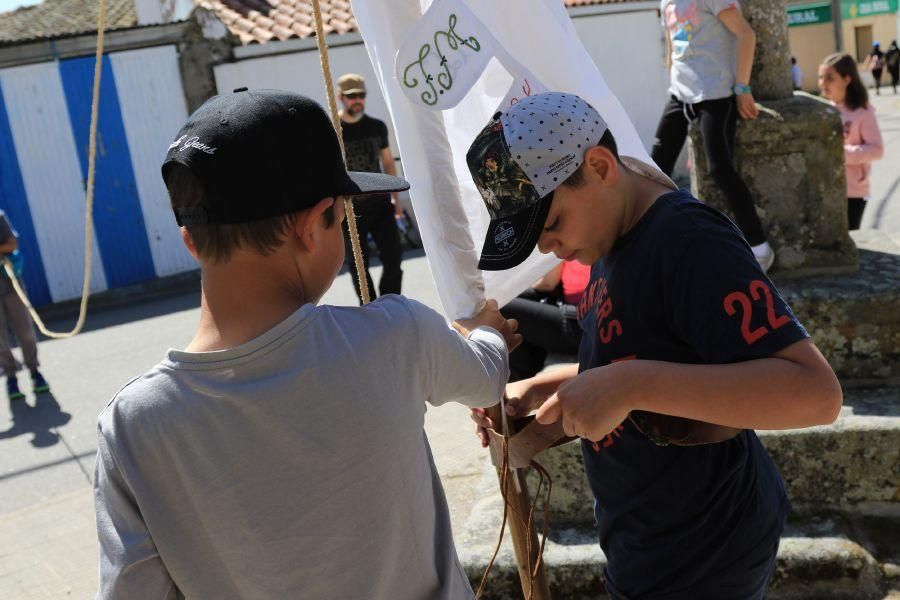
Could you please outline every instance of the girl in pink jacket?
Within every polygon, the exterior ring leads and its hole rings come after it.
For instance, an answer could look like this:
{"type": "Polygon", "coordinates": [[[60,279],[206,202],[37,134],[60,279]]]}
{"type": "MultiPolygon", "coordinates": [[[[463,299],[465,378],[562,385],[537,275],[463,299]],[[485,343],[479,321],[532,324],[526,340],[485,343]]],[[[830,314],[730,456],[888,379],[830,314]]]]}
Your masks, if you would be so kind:
{"type": "Polygon", "coordinates": [[[855,60],[847,53],[834,53],[825,58],[818,71],[818,85],[821,92],[839,110],[843,125],[845,161],[847,188],[849,230],[855,230],[859,227],[867,199],[870,193],[870,180],[871,162],[880,159],[883,154],[883,143],[873,107],[869,104],[867,90],[861,81],[855,60]]]}

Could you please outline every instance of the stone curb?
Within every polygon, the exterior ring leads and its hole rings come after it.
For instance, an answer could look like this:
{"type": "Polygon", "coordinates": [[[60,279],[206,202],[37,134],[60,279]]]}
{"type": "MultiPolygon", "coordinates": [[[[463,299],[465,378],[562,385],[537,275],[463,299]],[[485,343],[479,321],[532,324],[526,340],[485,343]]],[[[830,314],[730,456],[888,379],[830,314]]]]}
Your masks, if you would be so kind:
{"type": "MultiPolygon", "coordinates": [[[[844,537],[838,536],[826,526],[820,535],[789,526],[780,546],[776,566],[768,597],[772,600],[862,600],[883,598],[889,585],[897,582],[897,566],[890,563],[882,565],[862,546],[844,537]]],[[[607,561],[599,547],[592,525],[551,531],[544,553],[545,568],[553,597],[574,600],[607,598],[604,591],[602,573],[607,561]]],[[[492,468],[486,468],[478,487],[482,499],[476,504],[464,529],[457,537],[457,548],[460,560],[473,586],[477,588],[495,547],[502,514],[502,501],[497,490],[496,477],[492,468]]],[[[483,598],[487,600],[521,598],[518,573],[508,532],[488,578],[483,598]]]]}

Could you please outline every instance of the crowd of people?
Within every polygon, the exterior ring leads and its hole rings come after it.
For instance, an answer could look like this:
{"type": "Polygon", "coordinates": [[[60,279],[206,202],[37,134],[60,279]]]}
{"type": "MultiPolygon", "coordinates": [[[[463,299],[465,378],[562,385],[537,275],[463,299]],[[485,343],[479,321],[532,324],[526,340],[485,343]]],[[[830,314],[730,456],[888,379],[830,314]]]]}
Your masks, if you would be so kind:
{"type": "MultiPolygon", "coordinates": [[[[736,0],[663,0],[662,9],[672,80],[651,152],[656,167],[621,152],[604,116],[577,95],[555,90],[529,97],[494,115],[472,141],[465,159],[490,219],[478,267],[489,271],[515,268],[537,249],[562,261],[526,293],[502,308],[490,299],[477,315],[451,323],[419,302],[401,296],[401,250],[395,220],[401,212],[397,194],[409,187],[396,173],[384,123],[365,114],[366,81],[350,73],[338,81],[346,165],[329,118],[317,103],[296,93],[240,89],[212,98],[191,115],[178,135],[198,138],[203,144],[172,146],[161,169],[184,242],[201,267],[200,323],[191,342],[118,392],[100,416],[94,487],[100,551],[100,598],[317,598],[466,599],[475,597],[454,549],[447,502],[423,429],[425,406],[456,402],[471,407],[477,435],[486,445],[488,428],[500,427],[484,411],[504,397],[508,417],[530,414],[579,438],[603,552],[605,590],[614,598],[764,598],[790,505],[781,474],[753,431],[826,425],[837,417],[843,394],[833,371],[766,273],[777,259],[748,187],[733,166],[736,123],[759,116],[750,83],[756,37],[736,0]],[[357,308],[319,304],[349,256],[343,198],[352,198],[360,237],[371,234],[384,266],[376,301],[357,308]],[[709,174],[724,195],[737,223],[677,187],[669,179],[691,122],[699,124],[709,174]],[[577,364],[544,370],[548,353],[577,354],[577,364]],[[561,162],[572,174],[558,177],[561,162]]],[[[870,164],[883,152],[877,124],[854,59],[840,54],[826,57],[819,69],[819,87],[844,122],[849,224],[858,227],[869,191],[870,164]]]]}

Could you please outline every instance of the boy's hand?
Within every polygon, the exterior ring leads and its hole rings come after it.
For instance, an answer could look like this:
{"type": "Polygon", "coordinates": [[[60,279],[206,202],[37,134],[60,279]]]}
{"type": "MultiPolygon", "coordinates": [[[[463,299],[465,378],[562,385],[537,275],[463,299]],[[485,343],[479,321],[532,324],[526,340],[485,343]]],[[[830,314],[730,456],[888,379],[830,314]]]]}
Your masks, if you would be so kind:
{"type": "Polygon", "coordinates": [[[634,407],[632,400],[635,394],[634,377],[623,377],[618,367],[626,363],[615,363],[608,366],[587,370],[561,386],[538,410],[536,416],[537,421],[543,424],[551,424],[561,419],[565,434],[593,441],[599,441],[623,422],[634,407]]]}
{"type": "Polygon", "coordinates": [[[737,106],[738,112],[741,118],[747,120],[752,120],[758,118],[759,110],[751,93],[740,94],[736,96],[737,106]]]}
{"type": "MultiPolygon", "coordinates": [[[[536,408],[539,401],[531,384],[531,378],[508,384],[506,388],[504,402],[507,418],[518,418],[528,415],[536,408]]],[[[485,409],[475,407],[471,412],[471,418],[476,424],[476,434],[479,438],[483,447],[489,446],[488,428],[500,431],[502,423],[496,423],[487,416],[485,409]]]]}
{"type": "Polygon", "coordinates": [[[506,319],[500,312],[497,302],[491,299],[486,301],[484,308],[476,315],[469,319],[460,319],[452,323],[453,327],[466,338],[475,329],[482,326],[492,327],[502,335],[510,352],[521,344],[522,336],[516,332],[518,328],[518,322],[514,319],[506,319]]]}

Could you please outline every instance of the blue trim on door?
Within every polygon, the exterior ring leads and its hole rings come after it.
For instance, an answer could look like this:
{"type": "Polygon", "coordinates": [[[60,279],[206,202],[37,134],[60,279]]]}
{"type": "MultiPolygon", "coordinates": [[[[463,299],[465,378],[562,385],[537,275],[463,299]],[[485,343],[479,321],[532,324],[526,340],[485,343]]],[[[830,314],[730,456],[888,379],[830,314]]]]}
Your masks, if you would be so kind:
{"type": "Polygon", "coordinates": [[[18,234],[19,252],[23,258],[24,280],[26,291],[32,304],[37,307],[51,303],[52,300],[22,177],[3,95],[2,79],[0,81],[0,208],[6,213],[9,223],[18,234]]]}
{"type": "MultiPolygon", "coordinates": [[[[114,288],[152,279],[156,276],[117,93],[112,66],[108,56],[103,56],[99,109],[93,219],[108,286],[114,288]]],[[[84,181],[87,177],[94,57],[84,57],[60,61],[60,72],[84,181]]]]}

